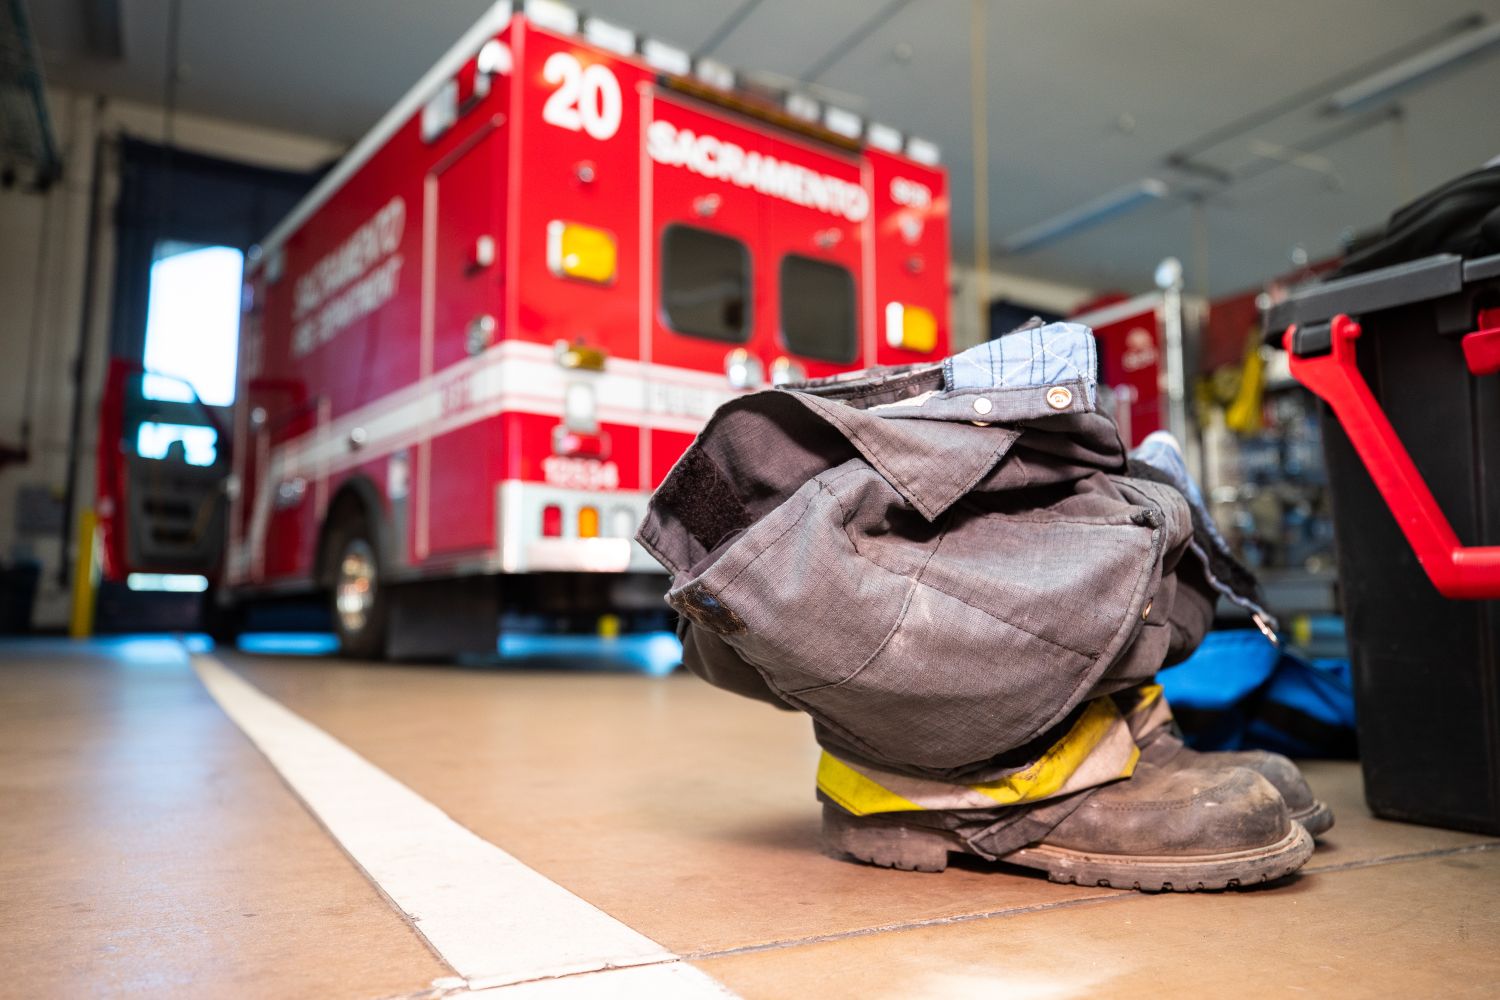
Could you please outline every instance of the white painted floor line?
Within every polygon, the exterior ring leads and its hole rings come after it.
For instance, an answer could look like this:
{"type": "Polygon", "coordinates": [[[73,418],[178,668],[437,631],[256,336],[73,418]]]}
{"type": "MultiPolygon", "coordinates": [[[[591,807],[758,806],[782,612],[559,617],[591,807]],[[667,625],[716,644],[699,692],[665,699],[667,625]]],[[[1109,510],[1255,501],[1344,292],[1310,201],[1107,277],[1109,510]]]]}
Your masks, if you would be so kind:
{"type": "Polygon", "coordinates": [[[268,697],[209,655],[192,655],[193,666],[205,687],[368,876],[408,917],[433,948],[473,989],[519,984],[541,997],[592,996],[587,990],[603,988],[613,996],[724,997],[723,988],[658,943],[632,929],[466,829],[433,805],[320,729],[268,697]],[[627,966],[646,966],[636,978],[621,978],[627,966]],[[574,975],[608,969],[599,975],[574,975]]]}

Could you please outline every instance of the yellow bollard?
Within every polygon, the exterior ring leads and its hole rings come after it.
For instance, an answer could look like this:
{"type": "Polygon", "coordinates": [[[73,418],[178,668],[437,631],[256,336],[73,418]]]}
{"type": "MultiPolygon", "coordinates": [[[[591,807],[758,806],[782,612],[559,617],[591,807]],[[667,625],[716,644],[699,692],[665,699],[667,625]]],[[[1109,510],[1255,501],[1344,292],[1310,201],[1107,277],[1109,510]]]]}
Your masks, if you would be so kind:
{"type": "Polygon", "coordinates": [[[91,636],[94,624],[95,602],[98,584],[98,564],[96,548],[97,517],[91,508],[82,512],[79,525],[78,546],[73,575],[72,600],[72,610],[69,634],[72,639],[85,639],[91,636]]]}

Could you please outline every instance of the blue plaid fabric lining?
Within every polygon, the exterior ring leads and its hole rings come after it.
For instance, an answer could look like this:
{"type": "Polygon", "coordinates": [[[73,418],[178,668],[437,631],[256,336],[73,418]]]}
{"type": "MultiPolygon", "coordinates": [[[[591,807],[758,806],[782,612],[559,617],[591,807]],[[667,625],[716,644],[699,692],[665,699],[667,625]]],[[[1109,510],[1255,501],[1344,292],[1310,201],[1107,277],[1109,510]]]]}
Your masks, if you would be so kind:
{"type": "Polygon", "coordinates": [[[1046,325],[1020,329],[952,356],[944,361],[945,384],[948,391],[978,388],[1022,388],[1081,382],[1085,387],[1089,403],[1094,405],[1097,380],[1097,349],[1092,331],[1085,325],[1057,321],[1046,325]]]}

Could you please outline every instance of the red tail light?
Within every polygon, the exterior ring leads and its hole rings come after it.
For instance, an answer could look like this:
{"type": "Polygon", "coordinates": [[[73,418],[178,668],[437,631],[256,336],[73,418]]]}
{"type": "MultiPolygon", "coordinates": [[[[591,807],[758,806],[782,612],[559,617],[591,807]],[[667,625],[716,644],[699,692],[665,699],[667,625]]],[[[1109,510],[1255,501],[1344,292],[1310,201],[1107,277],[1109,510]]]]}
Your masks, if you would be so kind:
{"type": "Polygon", "coordinates": [[[559,505],[553,504],[544,507],[542,513],[542,536],[547,537],[561,537],[563,532],[563,511],[559,505]]]}

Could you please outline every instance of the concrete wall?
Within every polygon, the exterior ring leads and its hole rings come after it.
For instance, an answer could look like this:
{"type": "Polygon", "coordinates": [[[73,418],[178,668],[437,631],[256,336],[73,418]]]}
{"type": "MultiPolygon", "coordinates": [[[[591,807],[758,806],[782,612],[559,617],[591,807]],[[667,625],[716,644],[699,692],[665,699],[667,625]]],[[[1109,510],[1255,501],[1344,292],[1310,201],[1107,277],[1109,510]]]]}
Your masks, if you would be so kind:
{"type": "MultiPolygon", "coordinates": [[[[1066,315],[1096,294],[1093,290],[992,271],[986,286],[988,299],[1007,299],[1066,315]]],[[[987,320],[979,305],[978,272],[972,267],[954,263],[950,273],[954,349],[959,350],[975,345],[988,337],[987,320]]]]}
{"type": "MultiPolygon", "coordinates": [[[[66,166],[65,177],[44,196],[18,189],[0,192],[0,445],[18,444],[28,382],[34,395],[30,462],[0,469],[0,561],[29,556],[43,561],[43,586],[35,616],[38,627],[59,627],[68,620],[68,594],[57,585],[60,544],[54,533],[34,535],[17,531],[17,496],[24,487],[40,487],[61,497],[65,482],[73,391],[71,369],[76,357],[83,303],[92,155],[96,136],[112,137],[124,133],[159,142],[164,135],[162,110],[130,102],[111,101],[101,107],[92,95],[53,90],[49,100],[66,166]]],[[[178,115],[173,124],[174,140],[181,148],[268,166],[308,170],[341,151],[326,141],[191,115],[178,115]]],[[[111,290],[114,237],[111,222],[117,179],[113,156],[107,143],[102,161],[103,200],[98,235],[94,312],[86,362],[87,380],[78,489],[80,504],[91,503],[94,489],[94,451],[111,290]]]]}

